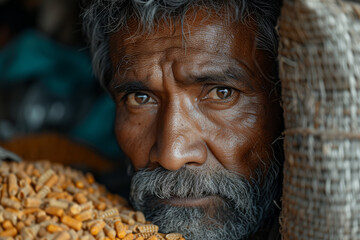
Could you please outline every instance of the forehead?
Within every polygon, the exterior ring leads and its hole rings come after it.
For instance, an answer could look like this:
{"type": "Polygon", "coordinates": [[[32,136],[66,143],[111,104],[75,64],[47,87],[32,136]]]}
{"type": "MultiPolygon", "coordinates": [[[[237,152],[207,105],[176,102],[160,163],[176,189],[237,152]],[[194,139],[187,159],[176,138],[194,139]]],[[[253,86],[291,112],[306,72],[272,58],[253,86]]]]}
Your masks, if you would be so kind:
{"type": "Polygon", "coordinates": [[[254,28],[251,23],[246,24],[238,23],[229,23],[221,17],[203,10],[199,10],[194,14],[188,14],[182,25],[164,22],[160,22],[152,33],[137,33],[137,24],[134,20],[129,22],[129,26],[135,26],[126,32],[120,31],[110,36],[110,55],[113,68],[128,67],[123,65],[131,65],[135,62],[139,62],[144,61],[143,64],[149,64],[149,54],[154,58],[161,53],[167,52],[165,58],[170,58],[175,57],[179,58],[186,57],[188,63],[190,61],[195,63],[207,59],[213,61],[213,65],[220,64],[224,61],[237,61],[242,63],[251,64],[255,55],[255,33],[254,28]]]}

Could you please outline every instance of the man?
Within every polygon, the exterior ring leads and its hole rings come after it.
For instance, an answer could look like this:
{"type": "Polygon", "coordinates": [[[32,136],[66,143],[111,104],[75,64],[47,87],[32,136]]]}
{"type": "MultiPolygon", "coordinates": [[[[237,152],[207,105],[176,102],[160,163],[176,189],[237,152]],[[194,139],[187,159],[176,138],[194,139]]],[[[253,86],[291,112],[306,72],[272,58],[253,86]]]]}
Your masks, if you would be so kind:
{"type": "Polygon", "coordinates": [[[277,222],[275,200],[279,199],[281,179],[279,173],[281,162],[279,137],[282,127],[279,93],[276,89],[276,36],[274,28],[279,10],[279,2],[266,0],[246,1],[216,1],[196,0],[188,1],[94,0],[84,12],[85,28],[90,39],[95,70],[103,85],[113,97],[117,106],[115,129],[119,145],[131,161],[134,171],[131,188],[131,200],[134,207],[145,212],[148,218],[160,227],[163,232],[180,232],[188,239],[245,239],[252,236],[257,239],[267,239],[278,235],[266,232],[268,227],[277,222]],[[259,231],[266,234],[258,237],[259,231]]]}

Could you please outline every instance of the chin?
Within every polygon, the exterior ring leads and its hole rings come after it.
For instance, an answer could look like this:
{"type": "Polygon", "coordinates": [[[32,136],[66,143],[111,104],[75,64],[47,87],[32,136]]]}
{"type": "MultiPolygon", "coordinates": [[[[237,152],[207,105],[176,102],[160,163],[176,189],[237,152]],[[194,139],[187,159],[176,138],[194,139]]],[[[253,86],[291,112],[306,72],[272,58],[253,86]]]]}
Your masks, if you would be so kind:
{"type": "MultiPolygon", "coordinates": [[[[175,205],[172,200],[165,201],[157,199],[152,200],[148,199],[149,206],[142,209],[149,220],[158,225],[161,231],[166,233],[171,232],[180,232],[185,238],[190,240],[217,239],[237,240],[244,239],[253,232],[253,229],[249,229],[251,220],[247,221],[239,213],[231,211],[229,206],[223,201],[216,200],[212,202],[205,203],[202,201],[210,201],[202,199],[194,205],[190,205],[188,200],[182,199],[187,203],[181,204],[177,199],[175,205]]],[[[195,200],[191,199],[192,203],[195,200]]]]}

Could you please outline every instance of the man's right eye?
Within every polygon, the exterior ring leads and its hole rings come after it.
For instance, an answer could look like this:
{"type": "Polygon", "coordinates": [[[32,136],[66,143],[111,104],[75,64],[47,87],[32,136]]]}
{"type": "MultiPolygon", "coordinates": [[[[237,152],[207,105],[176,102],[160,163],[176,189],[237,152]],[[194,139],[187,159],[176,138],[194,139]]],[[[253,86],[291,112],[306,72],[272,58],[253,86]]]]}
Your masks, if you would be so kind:
{"type": "Polygon", "coordinates": [[[157,102],[151,97],[147,94],[145,93],[139,92],[137,93],[131,93],[127,95],[126,99],[126,103],[127,105],[138,106],[148,104],[153,104],[157,102]]]}

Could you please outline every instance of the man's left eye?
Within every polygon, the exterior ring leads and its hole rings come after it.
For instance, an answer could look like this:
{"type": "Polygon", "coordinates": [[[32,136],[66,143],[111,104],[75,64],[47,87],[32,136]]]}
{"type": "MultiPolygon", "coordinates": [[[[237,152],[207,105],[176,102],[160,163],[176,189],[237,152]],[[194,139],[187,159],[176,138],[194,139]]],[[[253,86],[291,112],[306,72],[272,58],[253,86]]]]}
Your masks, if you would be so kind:
{"type": "Polygon", "coordinates": [[[207,97],[208,99],[223,100],[227,99],[232,96],[233,92],[233,89],[229,87],[215,87],[208,93],[207,97]]]}

